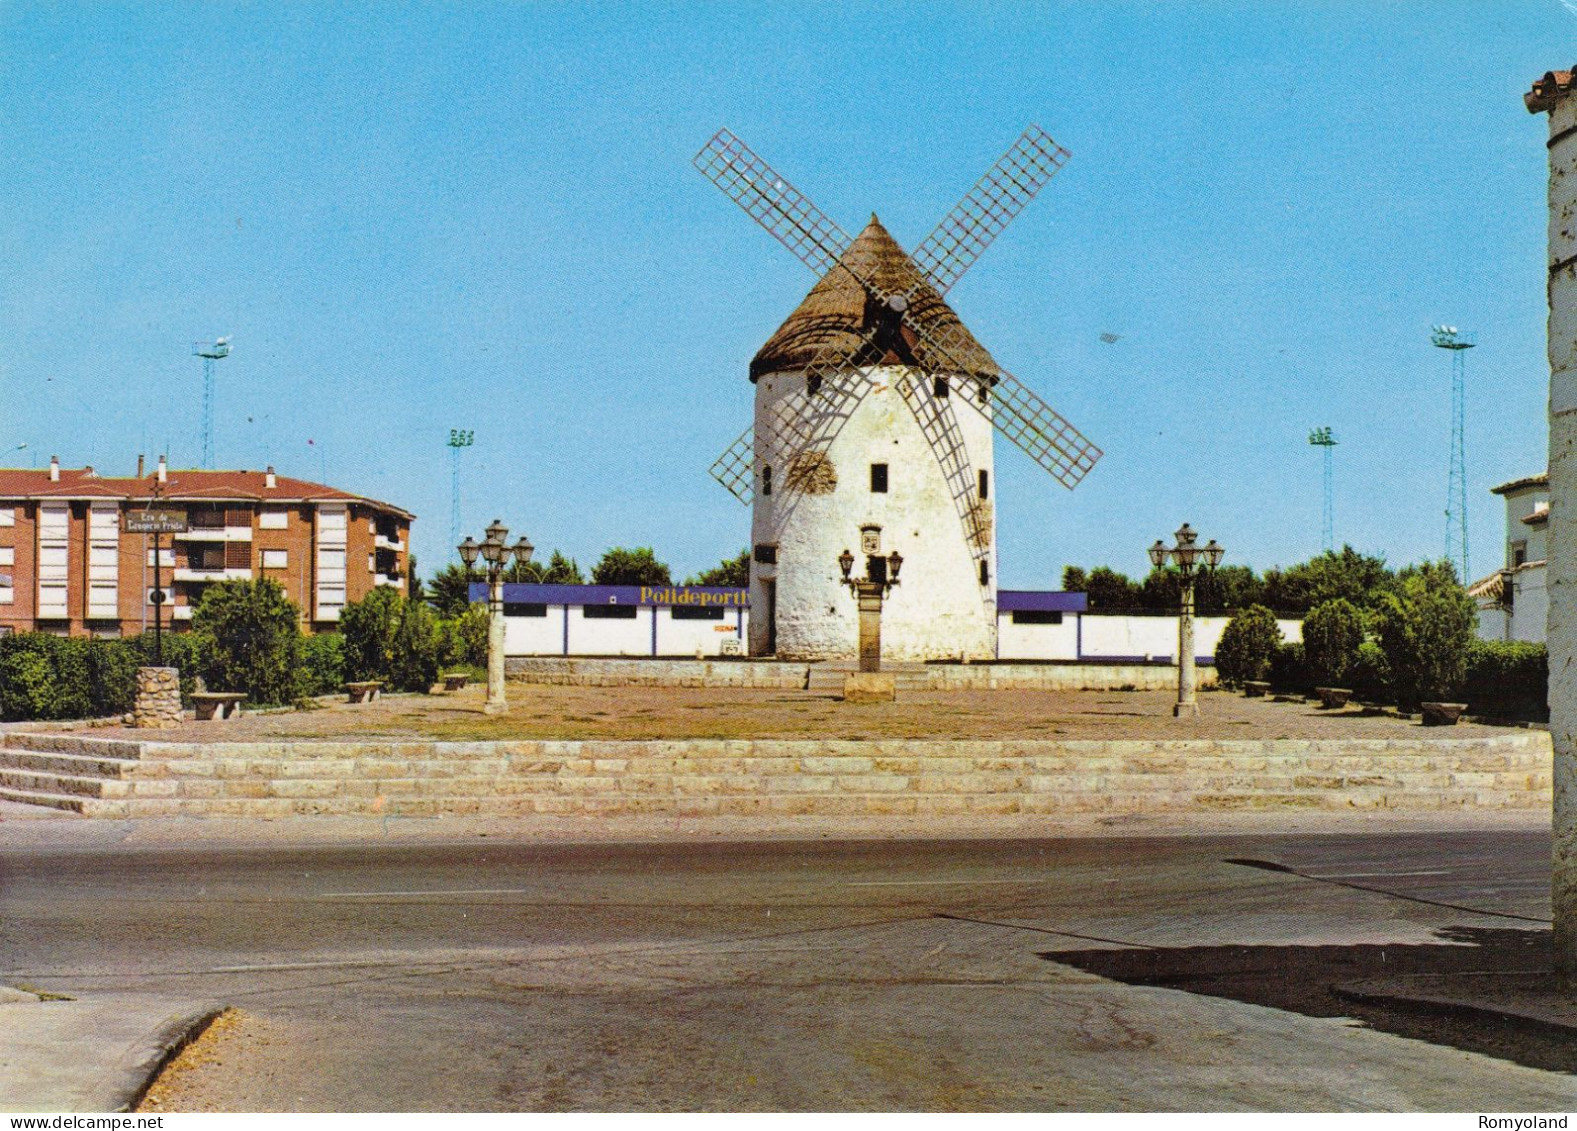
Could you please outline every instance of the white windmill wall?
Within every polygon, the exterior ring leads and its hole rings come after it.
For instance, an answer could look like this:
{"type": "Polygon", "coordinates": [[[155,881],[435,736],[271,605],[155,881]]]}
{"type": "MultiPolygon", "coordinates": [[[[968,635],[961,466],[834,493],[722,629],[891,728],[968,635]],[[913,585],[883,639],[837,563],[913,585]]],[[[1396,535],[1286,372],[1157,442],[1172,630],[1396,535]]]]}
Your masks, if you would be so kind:
{"type": "MultiPolygon", "coordinates": [[[[830,493],[809,493],[788,488],[789,468],[779,464],[771,409],[781,398],[806,396],[802,372],[761,375],[756,384],[756,481],[752,544],[776,546],[776,565],[752,561],[750,653],[768,652],[767,580],[775,583],[776,654],[786,659],[846,659],[857,655],[857,602],[842,581],[837,558],[846,548],[856,555],[856,575],[864,571],[859,528],[868,522],[881,525],[883,554],[896,550],[904,557],[900,580],[883,607],[882,630],[883,658],[902,662],[956,657],[993,658],[996,650],[996,553],[994,521],[987,549],[988,584],[981,586],[978,566],[939,460],[894,382],[905,378],[903,368],[875,367],[865,373],[870,389],[825,453],[837,479],[830,493]],[[888,464],[888,493],[871,492],[870,465],[888,464]],[[772,464],[773,491],[763,492],[763,462],[772,464]]],[[[953,381],[953,408],[972,469],[990,472],[984,514],[994,516],[993,429],[987,420],[961,399],[974,394],[975,380],[966,377],[953,381]]]]}

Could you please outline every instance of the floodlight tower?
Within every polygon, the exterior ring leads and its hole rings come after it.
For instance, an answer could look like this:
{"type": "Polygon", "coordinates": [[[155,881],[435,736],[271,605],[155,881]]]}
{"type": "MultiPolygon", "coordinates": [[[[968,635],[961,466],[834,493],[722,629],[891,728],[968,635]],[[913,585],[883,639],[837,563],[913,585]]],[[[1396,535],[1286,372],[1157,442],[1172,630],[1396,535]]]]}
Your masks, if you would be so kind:
{"type": "Polygon", "coordinates": [[[1476,346],[1475,335],[1447,325],[1438,325],[1432,328],[1431,340],[1434,346],[1452,351],[1452,438],[1448,490],[1445,555],[1447,560],[1455,560],[1461,572],[1460,579],[1464,585],[1470,582],[1466,511],[1465,448],[1465,351],[1476,346]]]}
{"type": "Polygon", "coordinates": [[[1308,443],[1324,449],[1323,457],[1323,517],[1322,532],[1324,549],[1329,552],[1334,550],[1333,523],[1333,489],[1332,450],[1338,443],[1330,427],[1318,427],[1309,434],[1308,443]]]}
{"type": "Polygon", "coordinates": [[[230,349],[228,337],[220,337],[212,342],[193,342],[193,355],[203,358],[204,378],[202,436],[202,468],[209,469],[213,468],[212,431],[212,415],[214,391],[214,362],[228,356],[230,349]]]}
{"type": "Polygon", "coordinates": [[[461,516],[460,471],[462,450],[474,444],[474,430],[451,429],[447,443],[452,453],[452,507],[451,542],[458,543],[460,538],[461,516]]]}

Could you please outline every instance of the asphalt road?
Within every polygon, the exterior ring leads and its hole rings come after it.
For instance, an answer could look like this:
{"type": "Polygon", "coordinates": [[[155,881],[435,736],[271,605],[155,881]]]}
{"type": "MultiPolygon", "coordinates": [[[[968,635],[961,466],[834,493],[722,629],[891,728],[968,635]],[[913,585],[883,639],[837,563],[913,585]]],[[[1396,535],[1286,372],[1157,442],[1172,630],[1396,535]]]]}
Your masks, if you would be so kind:
{"type": "Polygon", "coordinates": [[[602,845],[478,843],[235,848],[0,846],[0,981],[71,993],[126,990],[222,999],[245,1012],[211,1059],[172,1093],[174,1104],[209,1110],[1550,1110],[1572,1106],[1577,1078],[1359,1026],[1165,987],[1119,984],[1055,960],[1055,954],[1129,948],[1434,945],[1460,931],[1537,931],[1548,918],[1548,833],[1522,831],[1358,836],[602,845]]]}

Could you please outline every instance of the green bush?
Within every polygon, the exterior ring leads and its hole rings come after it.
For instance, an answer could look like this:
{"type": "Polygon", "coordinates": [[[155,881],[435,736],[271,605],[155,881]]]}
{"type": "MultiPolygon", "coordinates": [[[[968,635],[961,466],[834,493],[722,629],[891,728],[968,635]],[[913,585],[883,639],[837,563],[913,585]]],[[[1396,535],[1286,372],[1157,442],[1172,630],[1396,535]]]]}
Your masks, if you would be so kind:
{"type": "Polygon", "coordinates": [[[1274,614],[1262,605],[1251,605],[1234,615],[1224,629],[1215,653],[1215,665],[1219,681],[1226,686],[1240,686],[1245,682],[1266,680],[1274,656],[1283,639],[1274,614]]]}
{"type": "Polygon", "coordinates": [[[301,694],[308,696],[326,695],[341,691],[345,682],[343,641],[339,633],[320,633],[302,638],[300,650],[300,658],[303,674],[300,684],[301,694]]]}
{"type": "Polygon", "coordinates": [[[1389,668],[1383,650],[1374,641],[1365,641],[1358,649],[1353,667],[1346,678],[1357,699],[1372,703],[1391,702],[1391,692],[1389,668]]]}
{"type": "Polygon", "coordinates": [[[212,690],[244,692],[252,705],[275,705],[292,703],[303,694],[299,611],[276,582],[266,578],[255,580],[236,579],[219,582],[207,588],[192,615],[193,634],[206,642],[205,680],[212,690]]]}
{"type": "Polygon", "coordinates": [[[1303,693],[1311,690],[1317,681],[1308,663],[1304,646],[1301,642],[1284,642],[1279,645],[1270,662],[1268,679],[1276,689],[1303,693]]]}
{"type": "Polygon", "coordinates": [[[1421,702],[1445,699],[1459,691],[1466,675],[1467,654],[1476,622],[1476,604],[1460,585],[1449,562],[1407,568],[1398,575],[1394,589],[1382,595],[1377,620],[1379,643],[1388,661],[1393,691],[1399,706],[1413,710],[1421,702]]]}
{"type": "Polygon", "coordinates": [[[384,679],[390,690],[428,692],[436,678],[444,648],[444,637],[435,614],[425,603],[406,599],[385,586],[375,590],[360,602],[347,606],[341,611],[340,628],[343,644],[345,678],[354,681],[384,679]]]}
{"type": "Polygon", "coordinates": [[[1544,644],[1475,640],[1468,646],[1464,679],[1459,694],[1474,714],[1509,719],[1544,721],[1548,719],[1547,687],[1548,683],[1547,653],[1544,644]]]}
{"type": "Polygon", "coordinates": [[[86,640],[86,668],[91,716],[101,718],[124,714],[132,710],[136,695],[136,670],[142,664],[138,652],[131,640],[109,639],[86,640]]]}
{"type": "Polygon", "coordinates": [[[1359,647],[1365,642],[1364,618],[1359,609],[1345,598],[1336,598],[1317,605],[1305,617],[1302,628],[1302,639],[1306,661],[1315,681],[1325,685],[1341,685],[1357,664],[1359,647]]]}

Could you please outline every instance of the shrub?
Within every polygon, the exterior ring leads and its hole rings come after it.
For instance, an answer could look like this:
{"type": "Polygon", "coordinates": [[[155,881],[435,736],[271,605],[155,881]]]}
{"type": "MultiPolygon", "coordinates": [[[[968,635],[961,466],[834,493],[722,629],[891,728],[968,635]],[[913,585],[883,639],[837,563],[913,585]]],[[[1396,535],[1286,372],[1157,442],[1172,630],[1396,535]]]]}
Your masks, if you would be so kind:
{"type": "Polygon", "coordinates": [[[1366,641],[1358,647],[1354,664],[1347,678],[1356,698],[1369,702],[1387,702],[1391,700],[1390,672],[1384,653],[1376,642],[1366,641]]]}
{"type": "Polygon", "coordinates": [[[1468,646],[1463,684],[1459,693],[1474,713],[1500,718],[1545,721],[1548,717],[1547,687],[1548,681],[1547,651],[1544,645],[1524,642],[1489,641],[1475,640],[1468,646]]]}
{"type": "Polygon", "coordinates": [[[1390,669],[1393,690],[1399,705],[1410,710],[1422,702],[1446,698],[1460,689],[1465,675],[1468,647],[1473,639],[1477,605],[1461,586],[1448,562],[1406,569],[1399,574],[1394,589],[1382,595],[1378,617],[1378,637],[1390,669]]]}
{"type": "Polygon", "coordinates": [[[5,720],[46,719],[69,717],[61,712],[61,683],[56,679],[54,659],[60,639],[41,633],[23,633],[0,640],[0,702],[5,720]]]}
{"type": "Polygon", "coordinates": [[[141,663],[139,653],[132,640],[106,639],[86,640],[86,669],[91,716],[106,717],[125,714],[133,708],[136,695],[136,671],[141,663]]]}
{"type": "Polygon", "coordinates": [[[300,650],[300,660],[303,672],[300,682],[300,694],[308,696],[325,695],[340,691],[345,683],[343,641],[339,633],[320,633],[302,638],[300,650]]]}
{"type": "Polygon", "coordinates": [[[299,612],[276,582],[266,578],[255,580],[225,580],[207,588],[192,615],[193,634],[206,641],[205,681],[215,690],[244,692],[252,704],[278,705],[292,703],[301,695],[301,677],[299,612]]]}
{"type": "Polygon", "coordinates": [[[429,607],[418,601],[402,600],[402,612],[396,632],[388,679],[391,690],[428,693],[437,679],[442,648],[442,638],[437,617],[429,607]]]}
{"type": "Polygon", "coordinates": [[[410,601],[387,587],[376,589],[361,601],[345,607],[340,618],[345,678],[356,681],[378,679],[386,681],[391,690],[428,692],[435,681],[443,648],[443,637],[433,611],[422,602],[410,601]]]}
{"type": "Polygon", "coordinates": [[[1336,598],[1315,606],[1303,620],[1302,637],[1305,656],[1310,671],[1316,681],[1325,684],[1340,684],[1356,666],[1359,648],[1365,641],[1363,616],[1357,607],[1344,598],[1336,598]]]}
{"type": "Polygon", "coordinates": [[[1270,662],[1268,680],[1277,688],[1290,691],[1305,692],[1312,688],[1317,681],[1308,663],[1304,645],[1299,642],[1282,642],[1278,647],[1270,662]]]}
{"type": "Polygon", "coordinates": [[[1248,681],[1266,680],[1273,657],[1283,640],[1274,614],[1264,606],[1252,605],[1234,615],[1225,628],[1215,651],[1215,665],[1218,678],[1225,686],[1239,686],[1248,681]]]}

